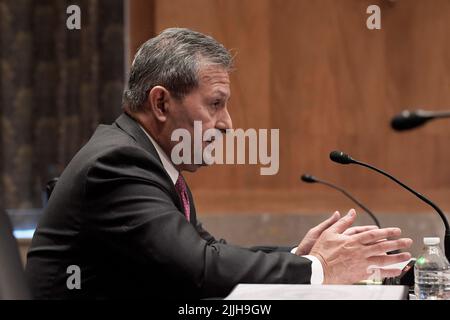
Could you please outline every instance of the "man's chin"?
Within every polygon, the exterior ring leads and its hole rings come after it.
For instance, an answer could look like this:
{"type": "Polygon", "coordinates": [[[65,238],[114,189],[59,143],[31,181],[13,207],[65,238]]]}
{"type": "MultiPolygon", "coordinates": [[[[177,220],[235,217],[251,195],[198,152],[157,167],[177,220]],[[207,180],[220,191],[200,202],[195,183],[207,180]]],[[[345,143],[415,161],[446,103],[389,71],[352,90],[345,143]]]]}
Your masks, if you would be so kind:
{"type": "Polygon", "coordinates": [[[181,167],[179,167],[181,171],[196,172],[199,168],[204,167],[208,167],[213,165],[215,163],[208,163],[204,161],[203,160],[201,164],[185,164],[183,163],[181,167]]]}
{"type": "Polygon", "coordinates": [[[190,172],[195,172],[200,168],[204,166],[208,166],[207,165],[203,163],[201,164],[194,164],[196,165],[192,164],[184,165],[182,169],[182,170],[190,172]]]}

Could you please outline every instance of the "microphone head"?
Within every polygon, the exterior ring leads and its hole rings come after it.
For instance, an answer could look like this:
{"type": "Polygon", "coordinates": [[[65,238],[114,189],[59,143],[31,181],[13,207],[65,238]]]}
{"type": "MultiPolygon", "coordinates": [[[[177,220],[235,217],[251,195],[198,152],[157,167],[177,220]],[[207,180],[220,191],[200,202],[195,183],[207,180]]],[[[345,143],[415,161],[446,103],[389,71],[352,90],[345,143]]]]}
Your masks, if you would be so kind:
{"type": "Polygon", "coordinates": [[[403,131],[408,130],[424,125],[427,121],[431,119],[430,117],[423,114],[422,110],[415,111],[411,111],[405,110],[399,114],[394,117],[391,121],[391,126],[394,130],[399,131],[403,131]]]}
{"type": "Polygon", "coordinates": [[[330,154],[330,159],[335,162],[342,164],[350,164],[355,162],[350,156],[341,151],[332,151],[330,154]]]}
{"type": "Polygon", "coordinates": [[[317,181],[315,177],[311,175],[307,174],[303,174],[301,177],[301,179],[303,182],[310,183],[316,183],[317,181]]]}

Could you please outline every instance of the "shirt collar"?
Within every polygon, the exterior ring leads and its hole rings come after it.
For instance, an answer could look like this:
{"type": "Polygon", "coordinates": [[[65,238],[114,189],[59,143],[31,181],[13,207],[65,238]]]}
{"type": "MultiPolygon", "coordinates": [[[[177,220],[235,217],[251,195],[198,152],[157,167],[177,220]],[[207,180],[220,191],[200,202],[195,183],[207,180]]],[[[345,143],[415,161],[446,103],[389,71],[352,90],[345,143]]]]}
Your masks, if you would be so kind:
{"type": "Polygon", "coordinates": [[[179,174],[178,170],[175,168],[173,164],[169,158],[159,145],[156,142],[147,132],[141,125],[139,125],[151,142],[155,148],[160,158],[164,168],[171,179],[174,185],[175,185],[178,178],[179,174]]]}

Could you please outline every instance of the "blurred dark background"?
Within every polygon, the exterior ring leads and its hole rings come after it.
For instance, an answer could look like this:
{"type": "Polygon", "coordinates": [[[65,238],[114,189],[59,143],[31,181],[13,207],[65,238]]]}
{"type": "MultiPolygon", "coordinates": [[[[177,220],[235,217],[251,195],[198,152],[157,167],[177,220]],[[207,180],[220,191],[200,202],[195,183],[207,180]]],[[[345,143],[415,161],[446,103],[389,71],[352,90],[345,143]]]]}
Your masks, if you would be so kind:
{"type": "Polygon", "coordinates": [[[124,21],[122,0],[71,1],[61,0],[0,0],[0,7],[0,158],[0,201],[7,208],[33,208],[42,206],[43,188],[48,180],[59,175],[81,145],[85,143],[99,123],[111,123],[120,112],[121,94],[124,82],[124,21]],[[82,13],[82,30],[68,30],[66,26],[66,8],[73,3],[80,6],[82,13]]]}

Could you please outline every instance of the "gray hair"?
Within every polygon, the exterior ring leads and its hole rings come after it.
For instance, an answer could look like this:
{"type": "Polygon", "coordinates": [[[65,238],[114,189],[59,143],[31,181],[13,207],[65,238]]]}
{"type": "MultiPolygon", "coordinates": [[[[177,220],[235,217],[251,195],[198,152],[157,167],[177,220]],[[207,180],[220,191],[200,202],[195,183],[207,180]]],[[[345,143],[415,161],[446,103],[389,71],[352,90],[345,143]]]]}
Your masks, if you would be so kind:
{"type": "Polygon", "coordinates": [[[222,67],[229,72],[232,68],[233,58],[228,50],[221,44],[211,37],[185,28],[170,28],[165,30],[157,36],[147,41],[141,46],[136,54],[130,70],[128,85],[123,94],[122,106],[128,108],[133,112],[139,111],[145,102],[149,91],[154,87],[159,85],[165,87],[176,99],[181,99],[192,90],[198,87],[198,73],[201,66],[205,64],[214,64],[222,67]]]}

